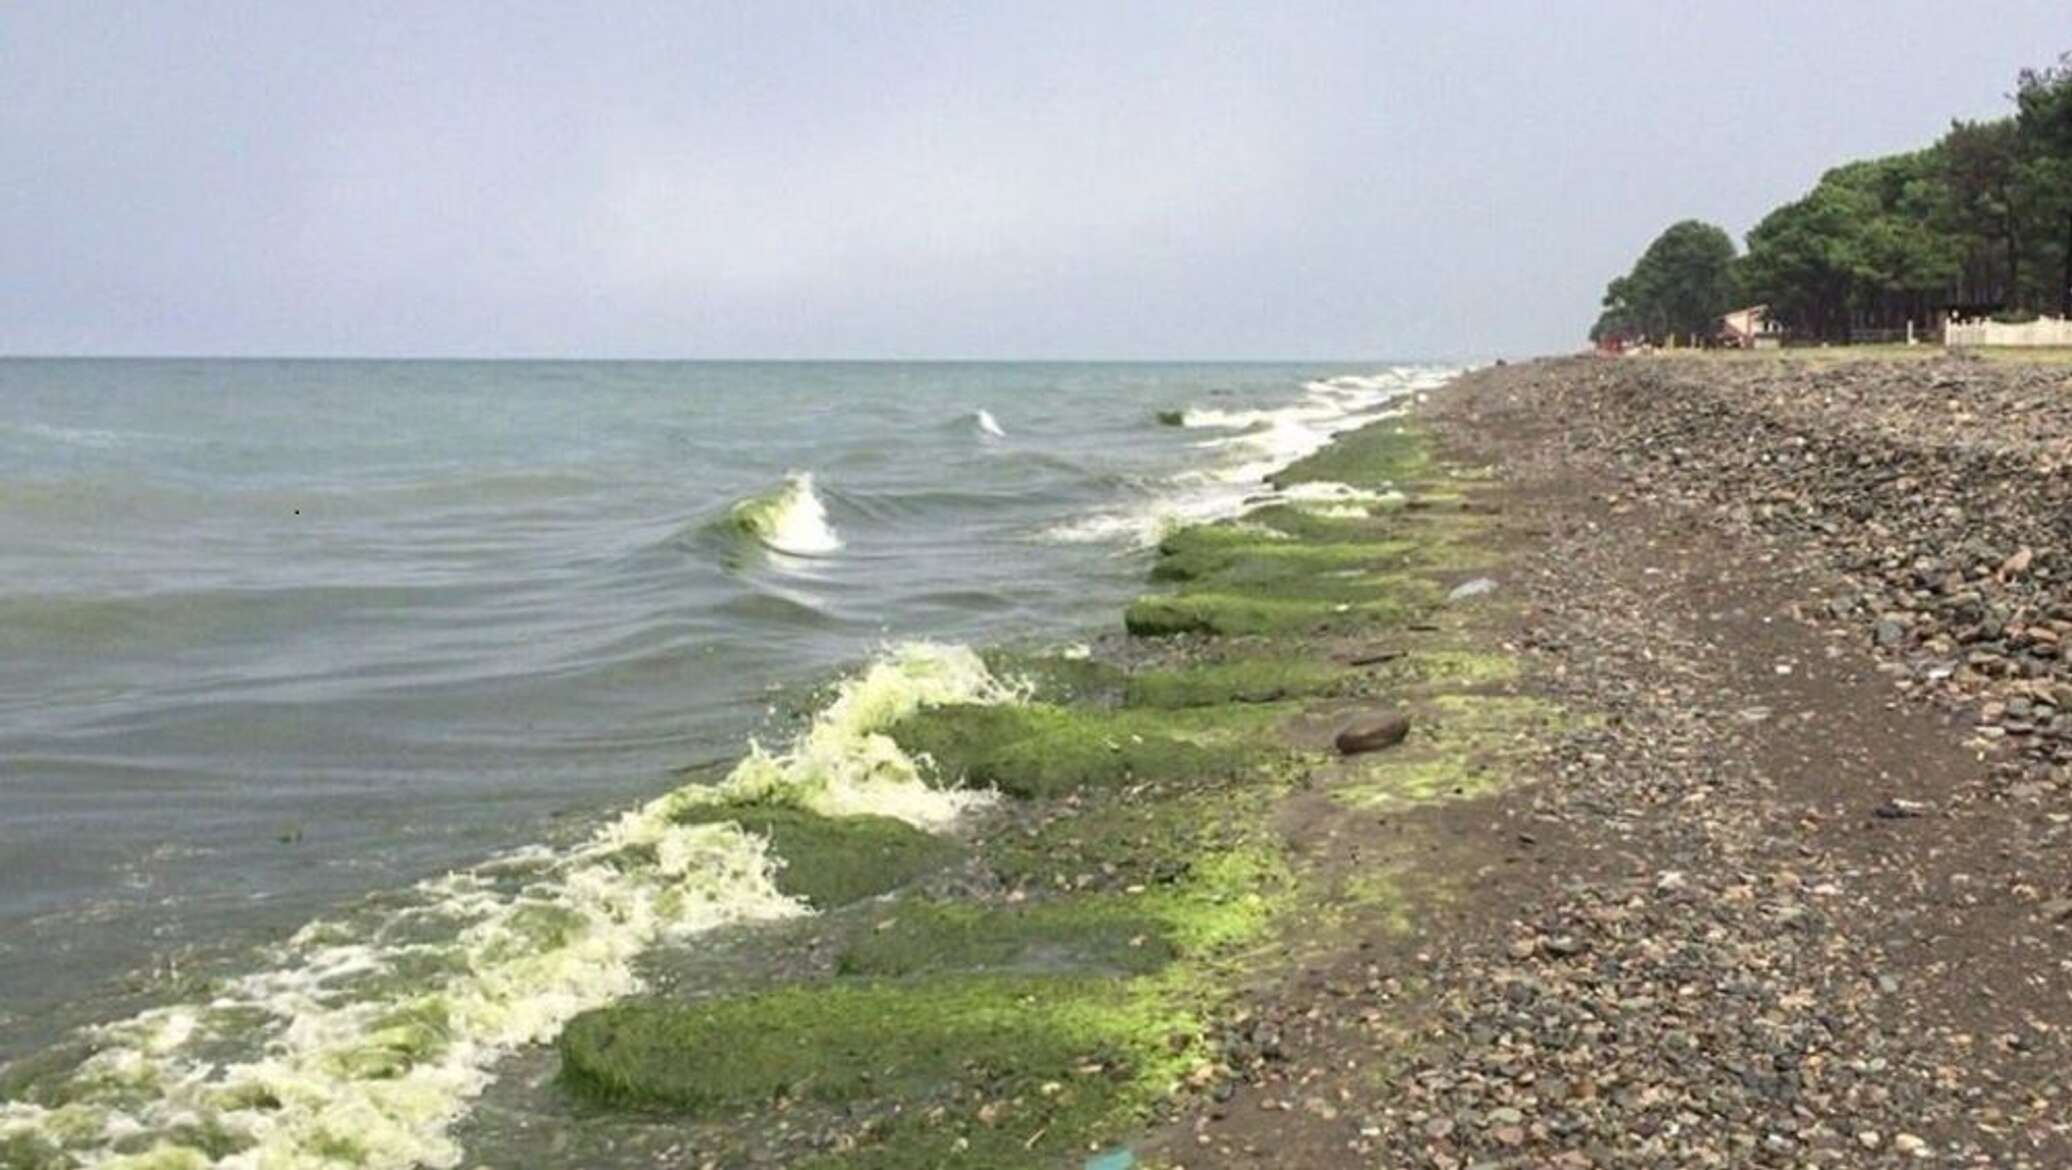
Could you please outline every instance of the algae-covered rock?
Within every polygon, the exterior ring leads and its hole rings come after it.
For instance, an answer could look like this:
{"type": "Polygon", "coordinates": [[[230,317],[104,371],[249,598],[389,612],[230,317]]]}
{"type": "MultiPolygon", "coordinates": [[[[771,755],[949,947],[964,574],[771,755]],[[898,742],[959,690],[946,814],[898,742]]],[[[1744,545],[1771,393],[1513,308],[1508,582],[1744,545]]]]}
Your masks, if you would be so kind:
{"type": "Polygon", "coordinates": [[[1156,970],[1174,959],[1175,949],[1167,923],[1130,905],[1127,900],[1105,897],[1084,897],[1052,902],[1034,902],[1002,907],[955,903],[906,904],[897,908],[896,916],[854,941],[837,959],[841,974],[894,976],[952,971],[1044,973],[1070,970],[1135,974],[1156,970]]]}
{"type": "Polygon", "coordinates": [[[1276,596],[1231,592],[1186,592],[1170,595],[1152,595],[1136,599],[1125,611],[1125,628],[1132,636],[1148,637],[1196,634],[1231,636],[1317,632],[1410,621],[1429,606],[1430,583],[1405,579],[1372,586],[1366,599],[1348,600],[1335,597],[1276,596]]]}
{"type": "Polygon", "coordinates": [[[960,852],[960,846],[889,817],[866,815],[830,817],[778,805],[743,803],[717,803],[691,806],[677,817],[687,823],[733,822],[770,840],[771,851],[783,862],[775,877],[779,889],[823,910],[887,892],[951,862],[960,852]]]}
{"type": "Polygon", "coordinates": [[[925,758],[930,773],[938,782],[995,788],[1019,798],[1050,797],[1081,788],[1108,786],[1127,781],[1222,776],[1248,769],[1266,758],[1261,748],[1244,737],[1262,721],[1255,715],[1219,711],[1218,718],[1184,721],[1154,713],[1061,708],[1042,704],[1010,705],[951,704],[924,710],[896,724],[888,733],[908,754],[925,758]]]}
{"type": "Polygon", "coordinates": [[[1236,526],[1199,526],[1180,530],[1163,540],[1151,574],[1154,580],[1193,581],[1213,578],[1262,582],[1385,567],[1402,562],[1416,547],[1408,541],[1298,541],[1266,535],[1273,529],[1252,529],[1236,526]],[[1236,540],[1226,534],[1240,534],[1236,540]]]}
{"type": "Polygon", "coordinates": [[[1005,649],[992,649],[981,652],[980,658],[995,677],[1026,688],[1028,698],[1044,703],[1098,702],[1112,699],[1120,694],[1127,673],[1123,669],[1085,654],[1032,653],[1005,649]]]}
{"type": "Polygon", "coordinates": [[[1148,708],[1177,708],[1265,702],[1327,694],[1344,684],[1353,673],[1328,662],[1294,657],[1264,657],[1140,671],[1129,677],[1123,693],[1126,706],[1148,708]]]}
{"type": "Polygon", "coordinates": [[[1428,472],[1431,460],[1422,437],[1396,420],[1383,420],[1336,438],[1331,444],[1271,476],[1270,481],[1279,489],[1305,482],[1332,482],[1367,488],[1394,486],[1428,472]]]}
{"type": "Polygon", "coordinates": [[[868,1096],[925,1098],[964,1083],[1066,1079],[1070,1069],[1092,1060],[1125,1064],[1150,1044],[1145,1025],[1155,1023],[1125,985],[1104,977],[1019,977],[978,975],[902,981],[854,980],[788,986],[761,993],[686,1002],[633,999],[573,1019],[559,1040],[564,1083],[583,1094],[610,1101],[673,1106],[696,1115],[797,1098],[839,1103],[868,1096]]]}

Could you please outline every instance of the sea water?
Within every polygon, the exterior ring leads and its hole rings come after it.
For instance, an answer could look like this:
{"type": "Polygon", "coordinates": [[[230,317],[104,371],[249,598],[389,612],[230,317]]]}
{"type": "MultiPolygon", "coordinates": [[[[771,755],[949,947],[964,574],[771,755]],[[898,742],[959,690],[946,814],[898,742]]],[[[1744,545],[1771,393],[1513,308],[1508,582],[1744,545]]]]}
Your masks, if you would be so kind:
{"type": "MultiPolygon", "coordinates": [[[[927,702],[1018,702],[1015,680],[992,677],[970,647],[1011,640],[1071,641],[1102,629],[1141,582],[1147,548],[1172,524],[1230,516],[1271,494],[1267,474],[1450,375],[1434,365],[1290,365],[0,360],[0,1062],[0,1149],[77,1165],[174,1164],[201,1149],[204,1165],[450,1165],[463,1156],[450,1131],[513,1049],[550,1039],[570,1015],[638,988],[638,956],[721,925],[805,914],[774,887],[766,842],[729,826],[683,826],[672,815],[687,802],[772,791],[827,812],[873,811],[942,831],[988,795],[929,790],[879,729],[927,702]],[[773,715],[804,703],[803,725],[778,727],[773,715]]],[[[1349,490],[1305,484],[1307,506],[1356,505],[1349,490]]]]}

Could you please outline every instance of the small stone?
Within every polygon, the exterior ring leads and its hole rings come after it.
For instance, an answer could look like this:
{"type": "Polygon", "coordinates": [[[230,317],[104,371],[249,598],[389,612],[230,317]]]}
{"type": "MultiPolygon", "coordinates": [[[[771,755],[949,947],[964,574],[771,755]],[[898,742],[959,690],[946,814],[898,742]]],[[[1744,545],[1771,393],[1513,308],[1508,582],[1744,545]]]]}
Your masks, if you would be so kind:
{"type": "Polygon", "coordinates": [[[1924,816],[1931,810],[1931,806],[1925,802],[1898,798],[1891,798],[1874,808],[1874,816],[1883,819],[1904,819],[1924,816]]]}
{"type": "Polygon", "coordinates": [[[1892,648],[1901,644],[1905,637],[1905,627],[1896,621],[1887,619],[1879,621],[1874,628],[1874,636],[1876,644],[1881,647],[1892,648]]]}
{"type": "Polygon", "coordinates": [[[1898,1133],[1893,1140],[1893,1145],[1896,1151],[1917,1158],[1929,1158],[1932,1152],[1926,1141],[1919,1137],[1910,1133],[1898,1133]]]}
{"type": "Polygon", "coordinates": [[[1353,724],[1340,731],[1335,740],[1336,747],[1342,754],[1351,755],[1385,749],[1400,743],[1406,738],[1410,727],[1409,717],[1399,712],[1390,712],[1372,719],[1353,724]]]}
{"type": "Polygon", "coordinates": [[[1858,1132],[1856,1136],[1859,1145],[1868,1150],[1875,1150],[1881,1145],[1882,1141],[1881,1135],[1875,1130],[1866,1129],[1858,1132]]]}
{"type": "Polygon", "coordinates": [[[1455,1123],[1449,1118],[1441,1116],[1431,1118],[1424,1126],[1425,1135],[1429,1138],[1435,1140],[1442,1140],[1451,1135],[1455,1127],[1455,1123]]]}

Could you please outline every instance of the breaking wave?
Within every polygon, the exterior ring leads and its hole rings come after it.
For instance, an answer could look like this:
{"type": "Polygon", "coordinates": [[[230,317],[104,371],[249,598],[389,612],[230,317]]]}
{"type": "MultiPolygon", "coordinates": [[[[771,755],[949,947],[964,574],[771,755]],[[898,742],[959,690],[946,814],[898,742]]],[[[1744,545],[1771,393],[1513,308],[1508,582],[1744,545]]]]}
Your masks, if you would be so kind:
{"type": "Polygon", "coordinates": [[[916,642],[898,647],[838,687],[835,698],[789,745],[773,753],[756,744],[720,785],[683,787],[625,813],[568,850],[536,846],[413,887],[407,897],[355,917],[312,922],[275,950],[268,968],[232,981],[209,1000],[160,1007],[88,1032],[93,1054],[69,1072],[0,1107],[0,1152],[26,1154],[34,1165],[121,1170],[285,1170],[352,1165],[383,1170],[454,1166],[463,1154],[448,1132],[490,1080],[496,1060],[520,1045],[550,1041],[571,1017],[640,988],[635,960],[648,947],[729,925],[810,914],[774,882],[784,863],[764,838],[729,823],[683,824],[678,814],[701,804],[727,800],[778,802],[833,816],[873,812],[940,833],[995,794],[930,787],[884,730],[919,708],[954,702],[1015,702],[1023,691],[993,676],[969,648],[916,642]]]}
{"type": "Polygon", "coordinates": [[[1130,504],[1071,519],[1044,532],[1048,540],[1082,543],[1127,543],[1140,547],[1152,546],[1173,528],[1234,517],[1265,503],[1289,503],[1348,515],[1385,498],[1340,484],[1304,484],[1276,490],[1267,480],[1271,475],[1328,444],[1335,435],[1396,415],[1399,400],[1442,385],[1458,371],[1434,367],[1400,367],[1372,375],[1342,376],[1306,382],[1300,400],[1281,408],[1236,409],[1216,407],[1187,408],[1178,414],[1180,426],[1193,431],[1221,432],[1194,442],[1194,447],[1218,456],[1208,468],[1180,471],[1130,504]]]}
{"type": "Polygon", "coordinates": [[[981,434],[992,437],[1004,438],[1007,434],[989,410],[981,408],[975,412],[974,420],[977,428],[981,434]]]}
{"type": "Polygon", "coordinates": [[[794,472],[775,490],[740,501],[729,509],[728,522],[739,532],[776,551],[801,556],[825,555],[839,550],[843,543],[829,520],[826,506],[816,492],[812,472],[794,472]]]}

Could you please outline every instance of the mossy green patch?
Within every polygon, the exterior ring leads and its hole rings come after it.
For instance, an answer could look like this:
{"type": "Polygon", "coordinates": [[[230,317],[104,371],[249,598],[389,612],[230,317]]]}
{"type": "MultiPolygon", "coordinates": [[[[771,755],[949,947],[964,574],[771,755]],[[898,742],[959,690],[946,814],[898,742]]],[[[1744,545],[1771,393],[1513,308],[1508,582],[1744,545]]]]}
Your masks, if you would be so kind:
{"type": "Polygon", "coordinates": [[[847,980],[693,1003],[632,1001],[579,1016],[559,1041],[566,1084],[597,1099],[677,1108],[694,1116],[802,1100],[840,1105],[863,1099],[897,1099],[905,1104],[848,1152],[826,1163],[851,1168],[937,1165],[954,1151],[960,1164],[991,1167],[1049,1166],[1089,1137],[1129,1120],[1176,1079],[1187,1057],[1170,1040],[1194,1033],[1195,1022],[1174,998],[1141,981],[1096,977],[955,976],[901,981],[847,980]]]}
{"type": "Polygon", "coordinates": [[[677,816],[684,823],[732,822],[769,839],[772,852],[784,862],[775,877],[780,890],[820,908],[830,908],[884,893],[950,863],[960,852],[960,846],[889,817],[867,815],[830,817],[784,806],[748,803],[714,803],[689,806],[677,816]]]}
{"type": "Polygon", "coordinates": [[[1377,488],[1398,485],[1428,473],[1432,462],[1424,438],[1397,420],[1383,420],[1336,438],[1330,445],[1296,462],[1269,478],[1277,488],[1305,482],[1334,482],[1362,488],[1377,488]]]}
{"type": "Polygon", "coordinates": [[[1002,649],[981,651],[981,659],[996,678],[1026,686],[1029,698],[1044,703],[1101,702],[1112,700],[1119,695],[1127,672],[1115,665],[1084,655],[1033,653],[1002,649]]]}
{"type": "Polygon", "coordinates": [[[1360,583],[1344,583],[1334,590],[1335,596],[1275,596],[1257,593],[1202,590],[1142,597],[1131,603],[1124,613],[1125,629],[1134,636],[1157,637],[1190,634],[1229,636],[1317,633],[1410,622],[1437,602],[1438,586],[1415,578],[1397,577],[1360,583]]]}
{"type": "Polygon", "coordinates": [[[1273,533],[1299,541],[1338,543],[1357,543],[1393,538],[1395,523],[1386,519],[1329,514],[1288,504],[1273,504],[1251,510],[1234,526],[1238,528],[1273,533]]]}
{"type": "Polygon", "coordinates": [[[1168,923],[1136,906],[1128,897],[1092,896],[1002,906],[983,906],[966,903],[910,903],[896,907],[889,918],[850,944],[838,958],[837,971],[845,975],[899,976],[950,971],[1044,973],[1083,971],[1142,974],[1165,966],[1176,954],[1168,923]]]}
{"type": "Polygon", "coordinates": [[[1179,708],[1265,702],[1329,694],[1352,677],[1352,673],[1327,661],[1283,656],[1272,656],[1221,661],[1163,669],[1141,670],[1128,678],[1123,697],[1126,706],[1149,708],[1179,708]]]}
{"type": "Polygon", "coordinates": [[[1434,713],[1415,722],[1411,739],[1404,747],[1366,758],[1359,764],[1357,778],[1333,793],[1341,801],[1363,807],[1394,806],[1477,796],[1495,790],[1511,779],[1513,770],[1534,748],[1567,722],[1557,707],[1543,700],[1528,697],[1448,695],[1430,701],[1434,713]]]}
{"type": "Polygon", "coordinates": [[[926,772],[941,783],[993,788],[1023,798],[1055,796],[1078,789],[1160,779],[1229,776],[1251,770],[1272,757],[1256,733],[1282,714],[1269,706],[1216,712],[1212,718],[1184,712],[1113,711],[1034,704],[999,705],[953,704],[923,710],[893,726],[888,733],[908,754],[926,758],[926,772]]]}
{"type": "Polygon", "coordinates": [[[1454,649],[1430,649],[1411,652],[1384,665],[1380,676],[1387,682],[1400,685],[1415,684],[1467,687],[1491,686],[1513,682],[1520,676],[1521,664],[1514,655],[1454,649]]]}
{"type": "Polygon", "coordinates": [[[1159,556],[1150,573],[1155,580],[1198,581],[1209,579],[1260,582],[1389,567],[1403,562],[1416,548],[1411,542],[1397,540],[1331,541],[1296,540],[1272,535],[1273,529],[1221,524],[1183,528],[1169,535],[1159,546],[1159,556]]]}
{"type": "MultiPolygon", "coordinates": [[[[1098,791],[1072,802],[1053,805],[1032,821],[1005,829],[983,842],[979,859],[1005,885],[1018,890],[1126,892],[1137,898],[1168,894],[1210,905],[1235,904],[1254,892],[1282,884],[1278,841],[1269,810],[1288,784],[1280,770],[1270,769],[1260,778],[1220,785],[1159,784],[1138,792],[1098,791]]],[[[1158,908],[1177,930],[1203,942],[1202,934],[1158,908]]]]}

